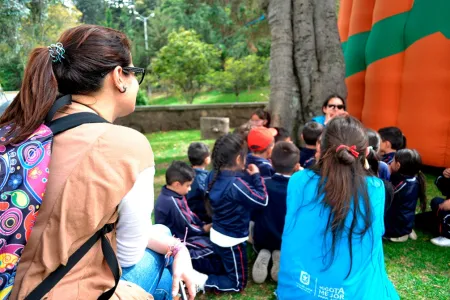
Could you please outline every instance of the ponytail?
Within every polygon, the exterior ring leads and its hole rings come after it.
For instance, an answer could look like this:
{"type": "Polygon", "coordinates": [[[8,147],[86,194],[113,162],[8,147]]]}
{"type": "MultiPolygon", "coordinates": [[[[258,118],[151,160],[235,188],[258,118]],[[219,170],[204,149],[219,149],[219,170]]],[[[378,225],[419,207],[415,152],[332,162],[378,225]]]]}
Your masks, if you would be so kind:
{"type": "Polygon", "coordinates": [[[419,182],[420,188],[419,192],[420,208],[422,212],[425,212],[426,210],[427,201],[426,192],[426,179],[422,171],[419,171],[417,175],[417,178],[419,182]]]}
{"type": "Polygon", "coordinates": [[[205,199],[204,198],[205,207],[207,214],[211,218],[213,214],[213,210],[210,202],[210,198],[209,194],[220,173],[220,168],[219,170],[215,170],[214,176],[211,182],[209,183],[208,188],[206,192],[205,199]]]}
{"type": "Polygon", "coordinates": [[[10,125],[11,127],[6,136],[12,138],[1,143],[4,145],[14,143],[18,143],[24,140],[34,132],[44,120],[57,97],[58,93],[58,84],[52,66],[52,61],[47,48],[40,47],[33,50],[30,56],[29,61],[25,70],[23,81],[19,92],[0,118],[0,127],[10,125]]]}

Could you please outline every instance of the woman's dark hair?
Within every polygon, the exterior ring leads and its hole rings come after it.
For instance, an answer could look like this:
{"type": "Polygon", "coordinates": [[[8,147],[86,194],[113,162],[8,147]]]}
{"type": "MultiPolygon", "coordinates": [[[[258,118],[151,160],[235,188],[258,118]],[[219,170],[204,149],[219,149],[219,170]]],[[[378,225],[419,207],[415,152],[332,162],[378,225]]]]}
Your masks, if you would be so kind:
{"type": "Polygon", "coordinates": [[[401,130],[397,127],[386,127],[378,130],[378,132],[380,136],[383,141],[389,141],[391,144],[391,148],[398,151],[399,150],[406,148],[406,143],[407,141],[401,130]]]}
{"type": "Polygon", "coordinates": [[[326,108],[328,104],[329,101],[334,98],[337,98],[341,100],[344,106],[344,110],[346,110],[346,103],[343,97],[337,94],[333,94],[329,96],[328,96],[324,102],[323,103],[322,108],[326,108]]]}
{"type": "Polygon", "coordinates": [[[413,149],[401,149],[395,153],[395,162],[400,163],[400,167],[397,172],[403,175],[408,176],[416,176],[420,186],[419,196],[420,202],[420,207],[423,213],[424,211],[425,213],[427,200],[426,195],[426,180],[424,175],[421,171],[422,166],[422,162],[421,157],[417,150],[413,149]]]}
{"type": "Polygon", "coordinates": [[[368,142],[364,127],[358,120],[350,116],[333,118],[327,125],[321,137],[321,152],[319,161],[312,169],[321,177],[318,189],[318,198],[323,196],[323,203],[332,209],[327,221],[327,232],[331,232],[332,240],[331,249],[327,251],[331,254],[326,268],[329,268],[334,261],[337,241],[346,236],[347,238],[351,263],[347,278],[352,270],[352,241],[355,235],[361,238],[370,230],[372,223],[372,211],[369,199],[366,180],[367,173],[364,168],[365,152],[368,142]],[[352,154],[352,146],[358,155],[352,154]],[[346,222],[347,217],[351,218],[351,223],[346,222]]]}
{"type": "Polygon", "coordinates": [[[251,116],[256,115],[262,120],[266,120],[268,122],[263,126],[269,128],[270,126],[271,121],[271,117],[269,112],[261,108],[258,108],[253,112],[251,116]]]}
{"type": "Polygon", "coordinates": [[[7,136],[14,134],[13,138],[4,143],[15,143],[23,141],[37,129],[44,119],[59,94],[86,94],[97,91],[102,87],[105,73],[112,71],[116,66],[129,66],[131,62],[130,42],[122,32],[112,29],[94,25],[82,25],[65,31],[57,42],[62,43],[65,52],[61,61],[53,62],[47,47],[38,47],[31,52],[28,64],[25,69],[22,85],[18,94],[0,118],[0,127],[11,124],[11,129],[7,136]]]}
{"type": "Polygon", "coordinates": [[[374,130],[367,128],[366,131],[368,137],[368,141],[369,145],[371,148],[367,157],[367,160],[369,164],[372,175],[379,177],[378,176],[379,164],[380,158],[378,154],[377,154],[379,150],[381,141],[381,139],[378,133],[374,130]]]}
{"type": "Polygon", "coordinates": [[[205,200],[205,207],[209,216],[211,217],[213,212],[210,203],[209,193],[217,179],[222,169],[227,168],[232,168],[236,166],[236,159],[239,155],[244,160],[247,154],[248,150],[247,144],[245,139],[239,134],[230,133],[221,137],[215,142],[212,153],[212,167],[213,177],[207,188],[205,200]]]}

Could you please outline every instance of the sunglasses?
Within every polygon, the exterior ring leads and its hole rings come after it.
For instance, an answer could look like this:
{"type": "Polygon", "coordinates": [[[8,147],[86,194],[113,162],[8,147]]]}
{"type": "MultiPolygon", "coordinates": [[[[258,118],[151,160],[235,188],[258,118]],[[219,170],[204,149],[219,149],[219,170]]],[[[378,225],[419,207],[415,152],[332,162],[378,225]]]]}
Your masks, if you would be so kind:
{"type": "MultiPolygon", "coordinates": [[[[138,82],[139,86],[141,84],[145,76],[145,70],[144,68],[134,67],[122,67],[123,73],[127,75],[129,75],[132,73],[133,73],[138,82]]],[[[103,77],[107,75],[108,73],[112,71],[112,70],[109,71],[101,73],[102,78],[103,77]]]]}
{"type": "Polygon", "coordinates": [[[339,111],[340,110],[344,109],[344,105],[340,105],[328,104],[327,107],[331,109],[336,109],[336,107],[339,111]]]}

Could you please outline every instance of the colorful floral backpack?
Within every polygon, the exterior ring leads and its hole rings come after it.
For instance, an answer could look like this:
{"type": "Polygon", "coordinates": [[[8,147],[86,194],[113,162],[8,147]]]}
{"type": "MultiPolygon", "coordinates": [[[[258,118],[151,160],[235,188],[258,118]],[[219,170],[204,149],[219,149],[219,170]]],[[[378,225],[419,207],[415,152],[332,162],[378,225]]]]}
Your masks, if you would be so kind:
{"type": "MultiPolygon", "coordinates": [[[[30,236],[41,206],[45,204],[44,196],[50,170],[49,165],[51,157],[52,144],[54,136],[65,131],[86,123],[102,123],[107,121],[94,113],[76,113],[51,121],[58,109],[71,103],[71,95],[66,95],[56,100],[48,115],[45,122],[24,141],[19,144],[0,145],[0,300],[7,299],[13,287],[15,275],[20,258],[30,236]]],[[[12,137],[5,137],[11,127],[7,126],[0,129],[0,141],[4,142],[12,137]]]]}

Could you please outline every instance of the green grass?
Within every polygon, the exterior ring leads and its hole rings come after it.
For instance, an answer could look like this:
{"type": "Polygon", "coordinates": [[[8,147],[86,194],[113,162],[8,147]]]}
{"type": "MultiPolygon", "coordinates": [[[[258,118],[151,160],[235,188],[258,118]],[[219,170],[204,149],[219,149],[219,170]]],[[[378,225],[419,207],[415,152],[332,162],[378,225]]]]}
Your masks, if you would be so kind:
{"type": "MultiPolygon", "coordinates": [[[[268,101],[270,91],[268,87],[251,90],[251,92],[245,91],[240,94],[238,100],[233,93],[222,93],[218,91],[203,92],[198,94],[194,99],[193,104],[207,104],[228,103],[232,103],[259,102],[263,102],[268,101]]],[[[176,105],[187,104],[185,100],[178,99],[174,96],[164,97],[166,96],[157,95],[159,96],[154,97],[149,101],[149,105],[176,105]]]]}
{"type": "MultiPolygon", "coordinates": [[[[450,249],[436,247],[428,241],[433,237],[417,231],[418,241],[408,241],[404,243],[384,243],[386,268],[390,279],[394,284],[399,294],[402,299],[450,299],[450,249]]],[[[157,196],[165,181],[164,176],[165,170],[172,160],[182,160],[187,161],[187,148],[191,142],[200,141],[200,132],[196,129],[186,131],[178,131],[155,133],[147,135],[154,151],[156,163],[155,192],[157,196]]],[[[253,284],[250,280],[244,292],[236,294],[222,294],[218,295],[209,293],[198,296],[198,299],[276,299],[273,295],[277,285],[269,279],[264,285],[253,284]]],[[[427,174],[427,194],[429,199],[441,195],[434,185],[434,176],[427,174]]],[[[249,249],[249,277],[251,273],[251,266],[256,256],[249,249]]],[[[212,148],[214,141],[206,140],[204,142],[212,148]]]]}

